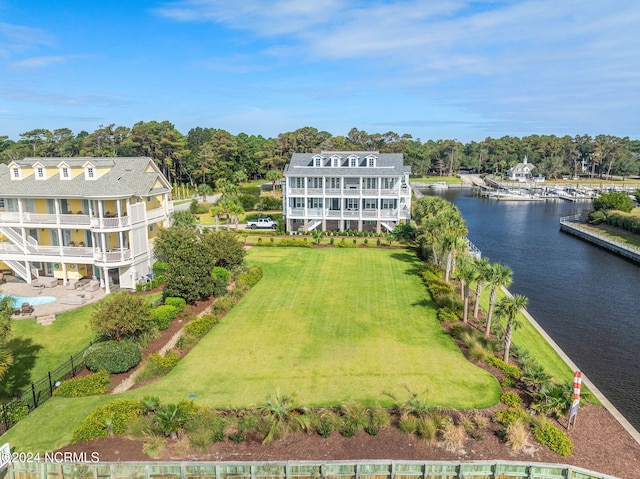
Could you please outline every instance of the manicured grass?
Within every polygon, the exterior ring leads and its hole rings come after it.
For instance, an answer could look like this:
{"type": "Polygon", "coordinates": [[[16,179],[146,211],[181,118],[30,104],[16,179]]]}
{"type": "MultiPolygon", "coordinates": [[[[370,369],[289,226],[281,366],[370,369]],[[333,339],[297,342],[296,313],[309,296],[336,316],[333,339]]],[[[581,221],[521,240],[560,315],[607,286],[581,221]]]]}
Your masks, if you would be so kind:
{"type": "MultiPolygon", "coordinates": [[[[94,305],[90,304],[58,315],[55,322],[49,326],[42,326],[33,318],[12,321],[12,337],[9,342],[14,358],[14,363],[0,383],[0,400],[11,398],[28,386],[32,381],[36,381],[68,360],[70,356],[77,353],[89,345],[96,335],[89,329],[88,324],[94,305]]],[[[151,301],[160,298],[162,293],[155,293],[146,297],[151,301]]]]}
{"type": "Polygon", "coordinates": [[[445,333],[435,318],[435,310],[417,273],[420,263],[413,252],[403,250],[353,249],[253,248],[248,255],[248,263],[262,265],[265,277],[198,345],[167,377],[156,383],[132,392],[136,397],[152,394],[175,401],[196,393],[199,402],[218,407],[241,407],[259,403],[277,390],[297,393],[302,403],[311,406],[337,405],[350,398],[369,404],[392,404],[385,392],[403,393],[403,384],[418,392],[428,390],[427,398],[434,404],[461,409],[486,407],[496,403],[500,393],[497,381],[486,372],[466,361],[451,338],[445,333]]]}
{"type": "Polygon", "coordinates": [[[164,402],[174,402],[194,394],[197,403],[214,407],[240,407],[263,403],[265,398],[279,390],[283,393],[297,393],[301,403],[310,406],[333,406],[352,398],[367,404],[392,405],[393,401],[383,393],[390,392],[406,399],[405,385],[419,393],[426,391],[426,397],[432,404],[452,408],[468,409],[488,407],[497,403],[501,392],[497,380],[485,371],[466,361],[453,341],[442,329],[435,316],[435,307],[417,273],[422,265],[411,251],[372,248],[360,249],[253,248],[248,253],[248,263],[263,266],[264,278],[243,299],[176,367],[169,375],[155,383],[117,396],[70,399],[57,398],[46,403],[31,416],[11,429],[3,438],[21,450],[50,450],[68,443],[73,431],[92,408],[109,400],[157,395],[164,402]],[[37,438],[27,431],[40,430],[37,438]]]}
{"type": "Polygon", "coordinates": [[[461,184],[462,180],[456,176],[427,176],[421,177],[410,178],[410,183],[428,183],[443,182],[451,184],[461,184]]]}

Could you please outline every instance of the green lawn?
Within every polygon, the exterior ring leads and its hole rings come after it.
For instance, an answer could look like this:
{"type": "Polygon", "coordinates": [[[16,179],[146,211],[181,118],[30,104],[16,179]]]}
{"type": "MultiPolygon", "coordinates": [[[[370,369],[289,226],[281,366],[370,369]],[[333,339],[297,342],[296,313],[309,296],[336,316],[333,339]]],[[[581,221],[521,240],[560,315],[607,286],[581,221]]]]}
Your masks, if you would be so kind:
{"type": "Polygon", "coordinates": [[[428,396],[434,404],[455,408],[478,408],[495,404],[499,396],[497,380],[466,361],[454,343],[437,322],[434,308],[416,272],[421,265],[413,252],[401,250],[363,249],[353,250],[335,249],[255,248],[248,253],[248,262],[264,267],[264,278],[178,366],[170,375],[137,393],[179,399],[195,393],[199,400],[211,406],[238,407],[258,403],[278,389],[284,392],[296,392],[303,403],[310,406],[335,405],[352,398],[368,404],[379,403],[390,404],[390,399],[382,394],[387,391],[401,392],[404,383],[416,391],[430,390],[428,396]]]}
{"type": "MultiPolygon", "coordinates": [[[[14,359],[14,363],[0,383],[0,400],[12,397],[25,388],[33,381],[40,379],[69,359],[70,356],[77,353],[89,345],[95,335],[89,328],[88,324],[94,305],[90,304],[58,315],[55,322],[49,326],[42,326],[33,318],[12,321],[12,336],[9,343],[14,359]]],[[[152,301],[158,298],[162,293],[147,296],[152,301]]]]}
{"type": "MultiPolygon", "coordinates": [[[[368,404],[390,405],[393,401],[383,394],[391,391],[402,397],[405,384],[417,392],[428,391],[426,397],[435,405],[464,409],[488,407],[497,403],[501,392],[497,379],[466,361],[453,341],[442,329],[435,317],[435,307],[417,273],[421,265],[414,253],[404,250],[360,249],[252,248],[248,254],[247,262],[263,266],[264,278],[245,297],[178,365],[168,376],[153,384],[111,398],[137,398],[155,394],[165,402],[177,401],[195,393],[197,403],[217,407],[241,407],[263,402],[266,396],[279,390],[283,393],[297,393],[301,402],[309,406],[331,406],[352,398],[368,404]]],[[[56,399],[48,402],[8,432],[4,438],[20,450],[47,450],[64,445],[92,406],[101,404],[110,398],[95,397],[80,399],[56,399]],[[28,433],[39,429],[38,439],[28,433]],[[56,427],[49,426],[50,421],[56,421],[56,427]]]]}

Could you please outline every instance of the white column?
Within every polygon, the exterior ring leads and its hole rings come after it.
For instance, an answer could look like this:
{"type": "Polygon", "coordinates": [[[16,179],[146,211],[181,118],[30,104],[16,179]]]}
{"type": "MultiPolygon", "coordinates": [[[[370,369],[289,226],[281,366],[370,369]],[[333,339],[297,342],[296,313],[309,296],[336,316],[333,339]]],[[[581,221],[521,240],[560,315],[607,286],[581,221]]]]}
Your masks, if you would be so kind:
{"type": "Polygon", "coordinates": [[[103,267],[103,273],[105,288],[105,293],[108,294],[110,293],[110,288],[108,271],[108,267],[104,266],[106,267],[103,267]]]}

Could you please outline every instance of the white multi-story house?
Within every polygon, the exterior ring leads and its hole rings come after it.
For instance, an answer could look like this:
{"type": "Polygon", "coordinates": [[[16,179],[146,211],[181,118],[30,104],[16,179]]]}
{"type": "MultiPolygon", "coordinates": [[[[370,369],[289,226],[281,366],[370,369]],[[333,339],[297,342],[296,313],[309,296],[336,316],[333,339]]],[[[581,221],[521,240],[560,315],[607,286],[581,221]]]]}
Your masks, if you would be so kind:
{"type": "Polygon", "coordinates": [[[170,201],[171,185],[150,158],[140,157],[128,158],[29,158],[0,165],[0,269],[10,270],[29,283],[41,276],[61,279],[63,283],[84,278],[97,278],[109,293],[112,283],[124,288],[135,288],[136,283],[152,271],[153,255],[153,240],[161,227],[168,226],[172,207],[170,201]]]}
{"type": "Polygon", "coordinates": [[[381,153],[375,151],[295,153],[284,171],[285,183],[283,187],[283,213],[287,231],[310,231],[316,229],[324,231],[339,231],[350,230],[380,232],[394,230],[396,223],[410,221],[411,193],[409,185],[410,167],[403,164],[403,154],[381,153]]]}

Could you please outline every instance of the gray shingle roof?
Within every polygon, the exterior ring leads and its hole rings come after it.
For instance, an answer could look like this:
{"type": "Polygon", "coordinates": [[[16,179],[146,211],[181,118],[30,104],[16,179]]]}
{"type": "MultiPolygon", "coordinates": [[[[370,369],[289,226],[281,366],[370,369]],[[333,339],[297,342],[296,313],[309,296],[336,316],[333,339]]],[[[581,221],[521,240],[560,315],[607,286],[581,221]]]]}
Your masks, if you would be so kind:
{"type": "Polygon", "coordinates": [[[326,176],[363,176],[374,177],[393,176],[405,174],[410,174],[411,167],[403,165],[403,155],[399,153],[380,153],[376,151],[324,151],[320,153],[296,153],[292,155],[291,161],[285,168],[285,175],[303,175],[326,176]],[[339,167],[330,166],[330,158],[336,155],[341,158],[339,167]],[[368,156],[374,156],[376,160],[376,166],[372,168],[365,165],[368,156]],[[358,158],[356,167],[347,166],[352,155],[358,158]],[[321,166],[313,166],[316,157],[321,157],[321,166]]]}
{"type": "Polygon", "coordinates": [[[166,180],[154,166],[154,172],[145,172],[149,163],[153,164],[152,158],[144,157],[107,158],[75,157],[73,158],[27,158],[15,162],[19,167],[24,168],[22,180],[12,180],[9,175],[10,171],[7,165],[0,165],[0,197],[17,197],[50,198],[58,197],[69,198],[108,198],[138,196],[149,196],[156,182],[159,178],[164,187],[153,189],[153,194],[169,192],[170,188],[166,180]],[[81,167],[89,162],[97,168],[107,167],[111,170],[95,180],[86,180],[83,174],[69,180],[60,180],[58,173],[44,180],[36,180],[32,169],[34,164],[39,163],[45,167],[57,170],[58,165],[63,162],[70,167],[81,167]]]}

